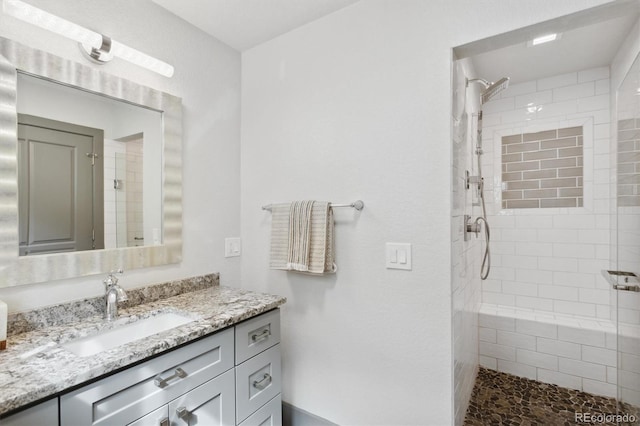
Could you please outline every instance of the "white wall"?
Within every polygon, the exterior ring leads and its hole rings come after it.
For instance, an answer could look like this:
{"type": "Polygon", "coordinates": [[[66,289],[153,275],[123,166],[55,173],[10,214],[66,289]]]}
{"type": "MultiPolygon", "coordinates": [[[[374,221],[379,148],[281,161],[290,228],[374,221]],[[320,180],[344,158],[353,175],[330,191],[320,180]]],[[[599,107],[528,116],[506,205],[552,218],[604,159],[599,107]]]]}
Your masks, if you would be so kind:
{"type": "Polygon", "coordinates": [[[603,1],[533,1],[523,2],[495,1],[491,4],[462,1],[403,1],[365,0],[243,53],[242,80],[242,163],[241,174],[243,255],[242,287],[286,295],[289,301],[283,308],[283,398],[291,404],[339,424],[447,424],[452,422],[451,259],[451,148],[450,143],[451,47],[595,5],[603,1]],[[261,204],[311,197],[344,203],[361,197],[367,205],[361,214],[343,210],[336,212],[337,276],[316,278],[268,270],[270,213],[261,210],[261,204]],[[384,243],[388,241],[413,243],[413,272],[384,269],[384,243]]]}
{"type": "Polygon", "coordinates": [[[609,266],[610,186],[610,132],[609,67],[582,70],[534,81],[515,84],[483,107],[483,138],[485,149],[483,160],[491,228],[493,266],[489,279],[482,283],[482,301],[487,303],[604,319],[610,319],[609,286],[599,272],[609,266]],[[501,209],[501,136],[526,133],[583,125],[584,137],[583,155],[584,161],[584,207],[568,208],[501,209]]]}
{"type": "MultiPolygon", "coordinates": [[[[32,4],[77,23],[104,33],[119,41],[169,62],[175,66],[175,75],[169,80],[117,59],[105,66],[92,65],[82,57],[76,43],[0,14],[0,35],[131,80],[182,97],[183,101],[183,194],[184,198],[183,235],[183,262],[178,265],[127,271],[120,282],[127,288],[213,272],[220,272],[224,284],[238,285],[239,279],[239,260],[224,258],[224,237],[239,235],[239,126],[240,57],[239,53],[177,18],[148,0],[129,1],[123,0],[29,0],[32,4]]],[[[0,298],[8,303],[12,312],[102,294],[104,290],[101,275],[0,290],[0,298]]]]}

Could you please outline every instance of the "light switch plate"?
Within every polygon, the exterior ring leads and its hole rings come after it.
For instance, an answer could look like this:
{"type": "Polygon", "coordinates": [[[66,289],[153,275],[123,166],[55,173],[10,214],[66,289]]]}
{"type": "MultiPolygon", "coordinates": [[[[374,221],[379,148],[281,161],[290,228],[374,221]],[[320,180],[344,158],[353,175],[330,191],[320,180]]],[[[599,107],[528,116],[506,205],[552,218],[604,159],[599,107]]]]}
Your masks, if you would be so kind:
{"type": "Polygon", "coordinates": [[[411,243],[386,243],[386,268],[391,269],[412,270],[412,266],[411,243]]]}
{"type": "Polygon", "coordinates": [[[234,238],[225,238],[225,257],[236,257],[241,255],[241,240],[238,236],[234,238]]]}

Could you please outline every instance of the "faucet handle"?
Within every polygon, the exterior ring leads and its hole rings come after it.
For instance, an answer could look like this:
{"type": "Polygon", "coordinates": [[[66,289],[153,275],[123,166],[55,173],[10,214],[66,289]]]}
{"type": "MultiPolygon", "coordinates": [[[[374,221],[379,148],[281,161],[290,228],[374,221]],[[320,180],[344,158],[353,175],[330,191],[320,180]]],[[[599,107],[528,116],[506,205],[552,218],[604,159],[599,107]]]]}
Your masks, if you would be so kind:
{"type": "Polygon", "coordinates": [[[118,279],[115,275],[116,273],[123,274],[124,270],[120,268],[120,269],[110,271],[108,276],[107,277],[103,282],[107,288],[111,286],[117,285],[119,280],[118,279]]]}

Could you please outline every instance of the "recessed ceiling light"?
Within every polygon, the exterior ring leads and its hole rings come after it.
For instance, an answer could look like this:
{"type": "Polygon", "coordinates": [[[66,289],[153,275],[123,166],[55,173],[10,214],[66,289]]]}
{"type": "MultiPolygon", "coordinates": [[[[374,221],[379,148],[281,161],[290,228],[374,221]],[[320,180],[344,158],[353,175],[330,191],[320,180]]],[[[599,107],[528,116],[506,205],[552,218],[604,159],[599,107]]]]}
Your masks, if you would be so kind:
{"type": "Polygon", "coordinates": [[[529,46],[535,46],[541,44],[546,43],[560,39],[561,34],[557,33],[550,33],[552,34],[548,34],[541,36],[535,38],[529,42],[529,46]]]}

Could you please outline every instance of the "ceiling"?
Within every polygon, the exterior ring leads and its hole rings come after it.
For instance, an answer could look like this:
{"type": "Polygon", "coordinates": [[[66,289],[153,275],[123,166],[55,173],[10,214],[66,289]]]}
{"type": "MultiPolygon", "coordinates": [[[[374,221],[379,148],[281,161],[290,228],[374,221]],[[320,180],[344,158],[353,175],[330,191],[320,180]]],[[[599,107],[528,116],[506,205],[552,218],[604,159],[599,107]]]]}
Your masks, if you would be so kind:
{"type": "MultiPolygon", "coordinates": [[[[610,5],[577,13],[468,44],[454,49],[458,58],[471,57],[477,77],[495,82],[504,76],[510,76],[512,84],[580,70],[609,65],[621,44],[638,18],[638,1],[624,0],[610,5]],[[528,48],[527,40],[551,32],[561,32],[561,38],[556,41],[528,48]]],[[[237,50],[244,51],[355,3],[360,0],[152,0],[157,4],[237,50]]]]}
{"type": "Polygon", "coordinates": [[[566,73],[609,65],[637,19],[637,16],[629,15],[562,32],[559,40],[530,47],[526,41],[471,57],[477,76],[494,82],[504,76],[509,76],[512,83],[524,82],[566,73]]]}
{"type": "Polygon", "coordinates": [[[153,0],[154,2],[221,41],[239,51],[246,50],[355,3],[360,0],[188,0],[153,0]]]}

